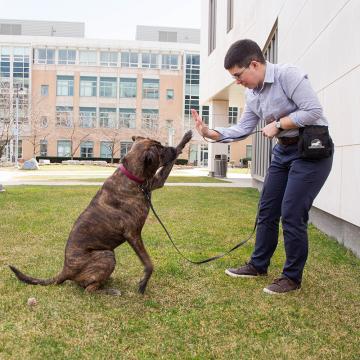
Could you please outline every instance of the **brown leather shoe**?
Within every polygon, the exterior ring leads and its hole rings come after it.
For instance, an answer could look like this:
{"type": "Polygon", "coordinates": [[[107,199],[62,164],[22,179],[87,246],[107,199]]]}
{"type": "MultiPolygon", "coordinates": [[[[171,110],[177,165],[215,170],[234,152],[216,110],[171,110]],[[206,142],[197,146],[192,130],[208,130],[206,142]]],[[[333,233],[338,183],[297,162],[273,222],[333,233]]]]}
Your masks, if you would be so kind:
{"type": "Polygon", "coordinates": [[[265,276],[268,274],[266,273],[259,273],[255,267],[251,264],[249,263],[245,263],[245,265],[238,268],[230,268],[225,270],[226,274],[232,277],[250,277],[265,276]]]}
{"type": "Polygon", "coordinates": [[[301,288],[301,285],[286,277],[281,277],[276,279],[275,279],[273,283],[269,285],[265,288],[263,290],[265,293],[274,295],[275,294],[283,294],[292,291],[297,290],[301,288]]]}

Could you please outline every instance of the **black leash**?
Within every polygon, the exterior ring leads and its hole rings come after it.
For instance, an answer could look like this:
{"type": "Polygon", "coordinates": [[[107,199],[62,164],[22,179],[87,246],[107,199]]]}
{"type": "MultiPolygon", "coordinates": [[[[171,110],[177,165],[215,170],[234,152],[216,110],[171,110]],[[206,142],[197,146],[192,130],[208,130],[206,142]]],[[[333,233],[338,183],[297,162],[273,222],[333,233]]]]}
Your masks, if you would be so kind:
{"type": "Polygon", "coordinates": [[[162,227],[170,240],[172,244],[177,251],[184,259],[193,264],[197,264],[197,265],[209,262],[223,257],[240,247],[250,240],[251,238],[254,234],[257,226],[258,214],[259,213],[257,213],[255,222],[253,230],[249,237],[242,241],[226,252],[204,260],[198,261],[194,261],[185,257],[175,244],[171,236],[161,220],[157,214],[152,204],[151,199],[151,193],[143,186],[139,186],[139,187],[144,194],[145,198],[147,201],[156,218],[159,222],[162,227]]]}
{"type": "MultiPolygon", "coordinates": [[[[238,137],[232,138],[234,137],[226,137],[220,140],[215,140],[211,141],[203,136],[203,139],[208,143],[221,143],[225,140],[241,140],[245,139],[250,136],[255,134],[258,133],[262,132],[262,130],[257,130],[245,135],[238,137]]],[[[213,129],[208,129],[215,131],[219,133],[217,130],[213,129]]]]}

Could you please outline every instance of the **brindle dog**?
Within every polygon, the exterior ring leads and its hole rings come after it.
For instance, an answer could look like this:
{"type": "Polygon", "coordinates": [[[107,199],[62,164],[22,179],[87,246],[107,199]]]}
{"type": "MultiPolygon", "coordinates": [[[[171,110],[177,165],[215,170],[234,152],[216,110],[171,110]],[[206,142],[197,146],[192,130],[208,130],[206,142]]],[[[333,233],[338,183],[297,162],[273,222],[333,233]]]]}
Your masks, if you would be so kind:
{"type": "MultiPolygon", "coordinates": [[[[141,237],[141,232],[149,212],[149,206],[138,184],[118,169],[106,181],[87,207],[76,221],[70,233],[65,250],[65,259],[63,269],[56,277],[48,279],[41,279],[33,278],[24,274],[10,264],[11,269],[18,279],[28,284],[39,285],[60,284],[67,280],[72,280],[89,292],[103,292],[119,296],[119,291],[112,289],[101,289],[114,270],[116,263],[114,249],[126,241],[131,245],[143,264],[145,276],[141,280],[139,284],[139,292],[143,294],[153,271],[153,266],[141,237]]],[[[184,135],[176,148],[163,146],[157,141],[141,137],[133,137],[134,143],[131,149],[124,158],[122,163],[126,170],[137,178],[144,180],[144,186],[150,191],[161,188],[164,184],[178,156],[192,137],[191,130],[184,135]]]]}

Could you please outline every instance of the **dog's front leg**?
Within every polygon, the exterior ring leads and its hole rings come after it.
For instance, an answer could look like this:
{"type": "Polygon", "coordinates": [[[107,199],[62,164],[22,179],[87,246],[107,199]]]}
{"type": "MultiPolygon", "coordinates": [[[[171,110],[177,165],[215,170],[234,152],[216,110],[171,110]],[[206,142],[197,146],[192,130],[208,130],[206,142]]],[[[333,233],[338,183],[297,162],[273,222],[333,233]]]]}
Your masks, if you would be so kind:
{"type": "MultiPolygon", "coordinates": [[[[176,159],[174,161],[162,167],[155,175],[152,181],[150,188],[151,191],[163,187],[175,163],[176,159]]],[[[193,131],[189,130],[184,135],[180,142],[177,146],[176,148],[177,156],[179,156],[186,145],[191,139],[192,137],[192,132],[193,131]]]]}
{"type": "Polygon", "coordinates": [[[156,174],[155,175],[151,182],[151,191],[163,187],[172,169],[174,164],[175,164],[175,159],[174,161],[160,168],[156,174]]]}
{"type": "Polygon", "coordinates": [[[147,284],[150,278],[153,271],[153,265],[149,256],[144,246],[141,236],[139,236],[128,241],[131,246],[134,250],[140,259],[144,266],[144,272],[145,274],[143,278],[139,283],[139,287],[138,291],[142,294],[144,294],[147,284]]]}

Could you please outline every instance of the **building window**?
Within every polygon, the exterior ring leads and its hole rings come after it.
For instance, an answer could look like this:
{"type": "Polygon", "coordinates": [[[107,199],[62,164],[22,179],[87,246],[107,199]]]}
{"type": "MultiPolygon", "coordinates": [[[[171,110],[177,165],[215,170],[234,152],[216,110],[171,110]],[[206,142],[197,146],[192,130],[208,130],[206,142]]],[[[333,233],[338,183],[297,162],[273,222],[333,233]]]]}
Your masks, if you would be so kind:
{"type": "Polygon", "coordinates": [[[141,54],[142,62],[141,64],[142,68],[158,68],[158,54],[147,53],[143,53],[141,54]]]}
{"type": "Polygon", "coordinates": [[[95,128],[96,126],[96,108],[88,107],[80,107],[79,112],[80,127],[85,128],[95,128]]]}
{"type": "Polygon", "coordinates": [[[41,116],[40,119],[40,127],[43,128],[47,128],[48,126],[48,117],[46,116],[41,116]]]}
{"type": "Polygon", "coordinates": [[[136,128],[136,109],[126,108],[120,108],[119,111],[119,127],[122,128],[136,128]]]}
{"type": "Polygon", "coordinates": [[[73,96],[74,82],[74,77],[72,76],[57,76],[57,96],[73,96]]]}
{"type": "Polygon", "coordinates": [[[100,79],[100,97],[105,97],[116,98],[117,94],[117,79],[115,78],[109,78],[103,77],[101,78],[100,79]]]}
{"type": "Polygon", "coordinates": [[[130,150],[133,144],[133,142],[129,142],[121,141],[120,144],[120,159],[121,159],[126,156],[126,155],[130,150]]]}
{"type": "Polygon", "coordinates": [[[68,49],[59,49],[58,54],[58,64],[75,64],[76,60],[76,50],[68,49]]]}
{"type": "Polygon", "coordinates": [[[15,87],[17,84],[23,88],[23,89],[27,89],[29,86],[29,48],[14,48],[13,51],[14,56],[13,61],[13,82],[15,87]]]}
{"type": "MultiPolygon", "coordinates": [[[[255,130],[260,132],[253,135],[254,154],[251,165],[252,169],[252,174],[255,175],[258,180],[262,181],[265,179],[267,170],[269,166],[271,160],[269,154],[271,154],[272,149],[274,145],[274,141],[268,139],[263,136],[260,131],[266,124],[265,120],[261,119],[257,125],[255,130]]],[[[263,51],[265,59],[273,63],[277,63],[278,49],[278,43],[277,20],[276,20],[272,30],[269,35],[264,47],[263,51]]]]}
{"type": "Polygon", "coordinates": [[[144,129],[157,130],[159,125],[159,114],[158,109],[143,109],[142,112],[142,129],[144,129]]]}
{"type": "Polygon", "coordinates": [[[164,54],[162,56],[162,63],[161,65],[162,69],[178,70],[178,55],[164,54]]]}
{"type": "Polygon", "coordinates": [[[210,55],[213,50],[215,49],[216,45],[216,9],[217,1],[215,0],[209,0],[209,7],[208,28],[208,54],[210,55]]]}
{"type": "Polygon", "coordinates": [[[103,158],[110,158],[112,157],[113,147],[114,143],[110,141],[101,141],[100,144],[100,157],[103,158]]]}
{"type": "Polygon", "coordinates": [[[71,141],[69,140],[59,140],[57,143],[57,156],[60,157],[70,157],[71,155],[71,141]]]}
{"type": "Polygon", "coordinates": [[[73,123],[73,109],[72,107],[62,106],[57,106],[56,109],[56,126],[59,127],[65,127],[67,128],[72,127],[73,123]]]}
{"type": "Polygon", "coordinates": [[[174,98],[174,89],[167,89],[166,92],[166,99],[169,100],[173,100],[174,98]]]}
{"type": "Polygon", "coordinates": [[[198,113],[200,108],[199,103],[199,96],[187,95],[185,95],[185,100],[184,119],[184,126],[186,130],[188,130],[192,128],[193,121],[192,118],[191,113],[191,109],[195,109],[198,113]]]}
{"type": "Polygon", "coordinates": [[[47,140],[40,140],[40,156],[47,156],[48,143],[47,140]]]}
{"type": "Polygon", "coordinates": [[[271,35],[267,42],[267,43],[264,50],[263,51],[265,59],[272,63],[277,63],[278,53],[278,41],[277,22],[274,27],[271,35]]]}
{"type": "Polygon", "coordinates": [[[237,124],[238,118],[238,108],[236,107],[229,107],[228,110],[228,122],[230,126],[233,125],[237,124]]]}
{"type": "Polygon", "coordinates": [[[209,125],[209,106],[202,106],[202,111],[201,115],[203,122],[207,125],[209,125]]]}
{"type": "Polygon", "coordinates": [[[97,55],[96,51],[80,51],[79,54],[79,58],[80,65],[96,65],[97,63],[97,55]]]}
{"type": "Polygon", "coordinates": [[[80,154],[81,158],[91,158],[93,157],[94,143],[91,141],[87,141],[85,142],[81,142],[80,147],[80,154]]]}
{"type": "Polygon", "coordinates": [[[48,96],[49,94],[49,86],[47,85],[41,85],[41,96],[48,96]]]}
{"type": "Polygon", "coordinates": [[[106,66],[111,67],[109,66],[115,67],[117,66],[118,58],[118,54],[117,52],[105,51],[101,51],[100,54],[100,65],[102,66],[106,66]]]}
{"type": "Polygon", "coordinates": [[[159,80],[157,79],[143,79],[143,98],[154,99],[158,99],[159,97],[159,80]]]}
{"type": "Polygon", "coordinates": [[[121,55],[121,67],[138,67],[138,53],[132,52],[122,52],[121,55]]]}
{"type": "Polygon", "coordinates": [[[120,97],[123,98],[135,98],[137,94],[137,79],[135,78],[120,78],[120,97]]]}
{"type": "Polygon", "coordinates": [[[159,41],[162,42],[177,42],[177,32],[167,31],[159,31],[159,41]]]}
{"type": "Polygon", "coordinates": [[[97,78],[95,77],[89,77],[81,76],[80,79],[80,96],[85,97],[96,97],[97,95],[97,78]]]}
{"type": "Polygon", "coordinates": [[[250,160],[252,159],[252,145],[246,145],[246,158],[250,160]]]}
{"type": "Polygon", "coordinates": [[[101,108],[99,109],[100,121],[100,128],[116,128],[116,109],[114,108],[101,108]]]}
{"type": "Polygon", "coordinates": [[[232,0],[227,0],[227,32],[228,32],[233,28],[233,24],[234,6],[234,1],[232,0]]]}
{"type": "Polygon", "coordinates": [[[10,49],[8,48],[1,48],[0,70],[0,77],[3,78],[10,78],[10,49]]]}
{"type": "Polygon", "coordinates": [[[35,49],[35,63],[38,64],[55,64],[55,50],[53,49],[42,48],[40,49],[35,49]]]}

